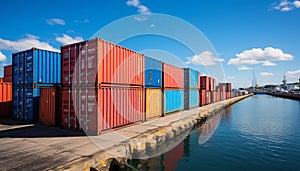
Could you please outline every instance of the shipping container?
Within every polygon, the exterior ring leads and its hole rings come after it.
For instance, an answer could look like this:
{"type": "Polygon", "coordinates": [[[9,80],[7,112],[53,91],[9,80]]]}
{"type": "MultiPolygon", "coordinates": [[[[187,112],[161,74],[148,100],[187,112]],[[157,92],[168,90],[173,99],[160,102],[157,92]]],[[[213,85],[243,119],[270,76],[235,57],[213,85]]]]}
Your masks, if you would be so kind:
{"type": "Polygon", "coordinates": [[[11,83],[7,83],[3,82],[4,83],[0,83],[0,103],[3,102],[13,101],[12,100],[12,85],[11,83]]]}
{"type": "Polygon", "coordinates": [[[155,59],[153,59],[149,57],[145,57],[145,76],[144,74],[145,80],[145,87],[148,88],[161,88],[162,86],[162,62],[155,59]]]}
{"type": "Polygon", "coordinates": [[[164,112],[165,114],[177,111],[183,110],[184,108],[184,91],[182,90],[164,90],[164,112]]]}
{"type": "Polygon", "coordinates": [[[162,97],[162,90],[158,88],[147,88],[146,91],[146,119],[155,118],[153,117],[158,117],[162,116],[162,102],[163,104],[162,97]]]}
{"type": "Polygon", "coordinates": [[[231,92],[232,91],[232,87],[231,83],[226,83],[226,92],[231,92]]]}
{"type": "Polygon", "coordinates": [[[176,67],[165,63],[163,63],[163,86],[164,88],[168,88],[173,89],[171,88],[178,89],[184,89],[184,70],[181,68],[176,67]]]}
{"type": "Polygon", "coordinates": [[[212,103],[211,100],[211,91],[206,91],[206,104],[211,104],[212,103]]]}
{"type": "Polygon", "coordinates": [[[212,78],[210,78],[210,91],[216,91],[216,79],[212,78]]]}
{"type": "Polygon", "coordinates": [[[0,83],[3,83],[3,78],[0,78],[0,83]]]}
{"type": "Polygon", "coordinates": [[[206,76],[201,76],[200,79],[200,88],[201,90],[205,90],[209,91],[210,89],[210,78],[206,76]]]}
{"type": "Polygon", "coordinates": [[[226,92],[226,84],[224,83],[219,83],[219,86],[218,84],[220,91],[221,92],[226,92]]]}
{"type": "Polygon", "coordinates": [[[226,92],[226,99],[230,99],[231,97],[231,92],[226,92]]]}
{"type": "Polygon", "coordinates": [[[3,81],[3,82],[7,82],[11,83],[12,81],[12,76],[10,75],[6,75],[8,76],[4,76],[3,81]]]}
{"type": "Polygon", "coordinates": [[[61,63],[61,58],[60,53],[44,50],[33,48],[28,50],[16,53],[12,55],[13,66],[12,67],[13,82],[14,86],[32,86],[36,84],[59,84],[61,81],[61,75],[60,71],[61,63]]]}
{"type": "Polygon", "coordinates": [[[4,66],[4,77],[7,76],[12,76],[12,65],[7,65],[9,66],[4,66]]]}
{"type": "Polygon", "coordinates": [[[115,87],[88,88],[77,87],[62,89],[62,126],[66,128],[72,129],[83,130],[86,134],[91,135],[99,135],[104,131],[108,131],[112,129],[119,128],[131,124],[144,121],[145,119],[145,115],[144,111],[145,105],[145,93],[143,87],[115,87]]]}
{"type": "Polygon", "coordinates": [[[9,102],[0,102],[0,119],[3,119],[10,118],[12,113],[12,101],[7,101],[9,102]]]}
{"type": "Polygon", "coordinates": [[[199,107],[199,90],[195,89],[197,90],[185,90],[184,93],[184,109],[187,110],[191,109],[192,108],[199,107]]]}
{"type": "Polygon", "coordinates": [[[61,107],[60,109],[61,101],[60,90],[58,86],[53,86],[51,87],[40,87],[39,109],[39,122],[45,125],[54,126],[59,126],[61,122],[61,107]]]}
{"type": "Polygon", "coordinates": [[[206,94],[206,90],[200,90],[199,93],[199,106],[203,106],[207,105],[207,99],[205,98],[207,98],[206,94]]]}
{"type": "Polygon", "coordinates": [[[226,100],[226,92],[221,92],[221,100],[226,100]]]}
{"type": "Polygon", "coordinates": [[[144,55],[136,52],[115,44],[97,38],[94,39],[64,46],[61,47],[62,57],[62,85],[66,87],[67,86],[75,85],[76,86],[98,86],[104,84],[134,85],[144,86],[144,55]]]}
{"type": "Polygon", "coordinates": [[[39,95],[40,93],[39,88],[23,87],[14,87],[13,90],[13,116],[12,114],[13,119],[31,122],[36,122],[38,121],[39,103],[39,95]]]}
{"type": "Polygon", "coordinates": [[[193,70],[189,68],[185,68],[184,71],[184,88],[185,90],[192,89],[198,89],[199,77],[198,73],[200,72],[193,70]]]}

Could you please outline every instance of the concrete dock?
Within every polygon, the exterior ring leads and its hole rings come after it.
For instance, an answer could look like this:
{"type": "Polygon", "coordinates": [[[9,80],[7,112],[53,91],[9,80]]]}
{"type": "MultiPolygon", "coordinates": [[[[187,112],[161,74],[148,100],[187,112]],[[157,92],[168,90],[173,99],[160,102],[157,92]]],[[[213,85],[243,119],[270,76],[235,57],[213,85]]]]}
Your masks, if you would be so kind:
{"type": "Polygon", "coordinates": [[[252,95],[252,94],[234,98],[186,111],[178,112],[161,118],[157,118],[146,122],[117,130],[98,136],[92,136],[88,137],[82,133],[65,130],[58,128],[45,126],[37,124],[28,124],[20,122],[8,120],[0,120],[0,170],[89,170],[92,168],[96,170],[107,170],[111,166],[111,162],[115,160],[122,162],[122,160],[139,158],[140,159],[147,158],[164,153],[178,144],[189,134],[193,127],[201,122],[210,115],[214,113],[222,110],[226,107],[252,95]]]}

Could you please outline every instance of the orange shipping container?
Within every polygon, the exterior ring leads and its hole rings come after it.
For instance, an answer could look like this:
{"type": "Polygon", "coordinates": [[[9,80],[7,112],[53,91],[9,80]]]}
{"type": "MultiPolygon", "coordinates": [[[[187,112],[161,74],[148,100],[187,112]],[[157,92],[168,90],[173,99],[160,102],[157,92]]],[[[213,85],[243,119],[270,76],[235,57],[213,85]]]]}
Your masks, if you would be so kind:
{"type": "Polygon", "coordinates": [[[94,39],[61,47],[62,57],[62,86],[71,86],[72,84],[82,86],[97,86],[105,84],[132,85],[144,86],[144,55],[120,46],[97,38],[94,39]]]}
{"type": "Polygon", "coordinates": [[[168,88],[183,89],[184,87],[184,69],[180,68],[164,63],[163,64],[163,86],[164,88],[168,88]]]}
{"type": "Polygon", "coordinates": [[[59,126],[60,122],[61,115],[60,114],[61,111],[59,105],[60,107],[60,99],[59,88],[57,87],[40,87],[39,114],[39,122],[46,125],[55,126],[59,126]]]}
{"type": "Polygon", "coordinates": [[[12,112],[12,101],[7,101],[9,102],[0,102],[0,119],[9,118],[11,116],[12,112]]]}
{"type": "Polygon", "coordinates": [[[144,111],[145,105],[145,93],[143,87],[111,87],[91,88],[87,88],[77,87],[79,88],[70,89],[70,88],[62,90],[62,126],[66,128],[73,129],[82,130],[86,133],[90,135],[98,135],[102,133],[102,132],[128,125],[133,123],[145,121],[145,115],[144,111]]]}
{"type": "Polygon", "coordinates": [[[2,82],[4,83],[0,83],[0,102],[5,102],[12,101],[12,83],[8,83],[2,82]]]}
{"type": "Polygon", "coordinates": [[[3,82],[3,78],[0,78],[0,83],[2,83],[3,82]]]}

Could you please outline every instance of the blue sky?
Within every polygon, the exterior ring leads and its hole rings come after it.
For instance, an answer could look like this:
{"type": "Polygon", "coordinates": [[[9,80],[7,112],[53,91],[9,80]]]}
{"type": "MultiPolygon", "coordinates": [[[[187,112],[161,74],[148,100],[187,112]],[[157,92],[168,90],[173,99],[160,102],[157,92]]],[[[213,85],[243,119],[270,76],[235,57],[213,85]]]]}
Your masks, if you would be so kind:
{"type": "MultiPolygon", "coordinates": [[[[59,49],[61,45],[88,39],[96,32],[103,27],[121,18],[141,13],[147,17],[155,13],[167,14],[183,19],[202,31],[214,48],[219,56],[214,56],[222,64],[227,81],[233,82],[234,87],[252,86],[252,68],[254,68],[258,84],[267,84],[280,83],[285,73],[289,82],[296,82],[300,76],[300,21],[300,1],[291,0],[287,1],[265,0],[254,0],[250,1],[242,0],[217,0],[213,1],[191,0],[132,0],[88,1],[46,0],[42,1],[34,0],[20,1],[2,1],[0,36],[0,65],[11,64],[11,53],[34,46],[55,50],[59,49]]],[[[174,54],[188,66],[197,69],[206,75],[205,62],[198,62],[210,53],[201,52],[194,54],[187,50],[179,43],[163,37],[146,35],[132,38],[120,44],[136,51],[143,51],[149,49],[157,49],[174,54]]],[[[0,76],[4,75],[0,70],[0,76]]]]}

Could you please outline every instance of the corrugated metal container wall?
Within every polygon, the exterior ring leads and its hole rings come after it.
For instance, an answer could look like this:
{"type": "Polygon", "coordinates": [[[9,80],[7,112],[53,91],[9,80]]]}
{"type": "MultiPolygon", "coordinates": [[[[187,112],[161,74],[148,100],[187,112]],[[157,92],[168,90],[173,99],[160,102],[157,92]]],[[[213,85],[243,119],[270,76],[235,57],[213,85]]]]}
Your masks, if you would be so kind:
{"type": "Polygon", "coordinates": [[[4,66],[4,77],[7,76],[12,76],[12,65],[7,65],[9,66],[4,66]]]}
{"type": "Polygon", "coordinates": [[[51,87],[40,87],[40,92],[39,111],[39,122],[46,125],[55,126],[59,126],[60,122],[60,117],[61,117],[59,105],[60,105],[60,100],[59,87],[55,86],[51,87]]]}
{"type": "Polygon", "coordinates": [[[148,57],[145,57],[145,76],[144,74],[145,80],[145,87],[148,88],[162,87],[162,62],[148,57]]]}
{"type": "Polygon", "coordinates": [[[10,102],[0,102],[0,119],[3,119],[10,118],[10,117],[12,113],[12,101],[8,101],[10,102]]]}
{"type": "Polygon", "coordinates": [[[231,97],[231,92],[226,92],[226,99],[230,99],[231,97]]]}
{"type": "Polygon", "coordinates": [[[72,91],[71,89],[66,89],[62,90],[62,126],[67,128],[78,129],[82,129],[86,133],[90,135],[97,135],[101,134],[101,132],[120,127],[137,122],[143,121],[145,120],[144,107],[145,93],[143,88],[123,87],[103,87],[99,89],[91,88],[76,88],[72,91]]]}
{"type": "Polygon", "coordinates": [[[206,104],[211,104],[211,91],[206,91],[206,104]]]}
{"type": "Polygon", "coordinates": [[[201,90],[205,90],[209,91],[210,87],[209,83],[210,81],[209,82],[210,78],[206,76],[201,76],[200,79],[200,88],[201,90]]]}
{"type": "Polygon", "coordinates": [[[203,106],[207,105],[207,102],[206,97],[207,99],[206,94],[206,90],[200,90],[199,93],[199,103],[200,101],[199,106],[203,106]]]}
{"type": "Polygon", "coordinates": [[[226,92],[221,92],[221,100],[226,100],[226,92]]]}
{"type": "Polygon", "coordinates": [[[200,75],[201,75],[199,71],[198,73],[198,88],[200,91],[201,87],[201,80],[200,75]]]}
{"type": "Polygon", "coordinates": [[[21,120],[25,121],[34,122],[38,121],[39,103],[39,97],[40,91],[39,93],[39,88],[33,88],[25,87],[15,88],[17,87],[13,88],[13,118],[17,120],[21,120]]]}
{"type": "Polygon", "coordinates": [[[212,83],[211,81],[211,91],[216,91],[216,79],[212,78],[211,79],[212,83]]]}
{"type": "Polygon", "coordinates": [[[190,102],[190,108],[197,107],[199,106],[199,93],[198,92],[200,91],[196,90],[190,90],[189,96],[190,102]]]}
{"type": "Polygon", "coordinates": [[[226,84],[224,83],[219,83],[219,86],[220,92],[226,92],[226,84]]]}
{"type": "Polygon", "coordinates": [[[60,68],[61,60],[60,53],[33,48],[28,50],[16,53],[12,55],[13,65],[13,84],[16,86],[25,86],[27,85],[32,86],[32,84],[59,84],[61,80],[60,68]]]}
{"type": "Polygon", "coordinates": [[[12,85],[11,83],[7,83],[3,82],[5,83],[0,83],[0,102],[3,102],[12,101],[12,85]]]}
{"type": "Polygon", "coordinates": [[[232,90],[232,84],[230,83],[226,83],[226,92],[231,92],[232,90]]]}
{"type": "Polygon", "coordinates": [[[198,89],[198,84],[199,83],[198,76],[198,71],[193,70],[189,68],[185,68],[184,71],[184,88],[187,89],[198,89]]]}
{"type": "Polygon", "coordinates": [[[3,81],[6,82],[12,82],[12,76],[10,75],[8,76],[4,76],[3,81]]]}
{"type": "Polygon", "coordinates": [[[165,90],[164,93],[164,113],[169,113],[182,110],[184,109],[184,91],[182,90],[165,90]]]}
{"type": "Polygon", "coordinates": [[[163,63],[163,87],[165,88],[169,88],[184,89],[184,70],[181,68],[176,67],[165,63],[163,63]]]}
{"type": "Polygon", "coordinates": [[[0,83],[2,83],[3,82],[3,78],[0,78],[0,83]]]}
{"type": "Polygon", "coordinates": [[[146,91],[146,119],[155,118],[153,117],[158,117],[162,116],[162,91],[161,89],[147,88],[146,91]]]}
{"type": "Polygon", "coordinates": [[[78,43],[61,47],[62,57],[62,86],[71,86],[71,84],[79,85],[92,86],[97,86],[100,84],[110,84],[133,85],[137,85],[144,86],[144,55],[114,44],[100,39],[96,38],[91,40],[85,41],[78,43]]]}

